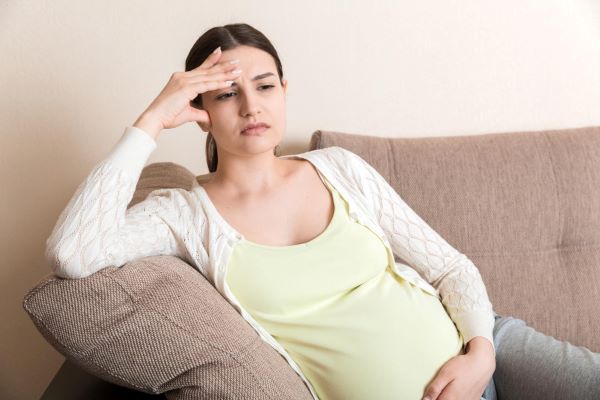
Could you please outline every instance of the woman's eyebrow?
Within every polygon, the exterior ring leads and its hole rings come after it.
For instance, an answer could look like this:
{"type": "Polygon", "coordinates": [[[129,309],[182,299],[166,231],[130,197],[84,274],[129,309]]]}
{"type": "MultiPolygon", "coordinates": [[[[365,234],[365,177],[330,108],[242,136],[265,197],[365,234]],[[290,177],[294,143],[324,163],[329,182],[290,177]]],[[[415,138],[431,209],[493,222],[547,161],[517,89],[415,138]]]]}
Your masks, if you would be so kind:
{"type": "MultiPolygon", "coordinates": [[[[259,80],[265,78],[269,76],[274,76],[274,73],[270,72],[268,72],[266,73],[260,74],[256,76],[251,79],[253,81],[259,80]]],[[[238,84],[234,81],[232,85],[230,87],[238,86],[236,85],[238,84]]]]}

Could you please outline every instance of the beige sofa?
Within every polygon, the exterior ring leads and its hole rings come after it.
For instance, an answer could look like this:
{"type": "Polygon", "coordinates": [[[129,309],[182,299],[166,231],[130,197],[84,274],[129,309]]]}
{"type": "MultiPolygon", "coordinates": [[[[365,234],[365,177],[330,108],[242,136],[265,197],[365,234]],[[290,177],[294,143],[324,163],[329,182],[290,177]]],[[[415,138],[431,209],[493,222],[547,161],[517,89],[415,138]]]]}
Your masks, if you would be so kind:
{"type": "MultiPolygon", "coordinates": [[[[392,185],[404,200],[453,246],[468,256],[479,268],[497,313],[517,317],[544,333],[600,352],[600,194],[600,126],[571,129],[420,138],[387,138],[338,132],[317,131],[311,136],[310,149],[339,146],[352,150],[373,165],[392,185]]],[[[49,274],[25,296],[23,305],[44,338],[68,359],[42,398],[84,398],[261,399],[310,399],[307,389],[282,357],[264,342],[202,275],[178,257],[156,256],[133,261],[120,268],[110,267],[82,280],[61,280],[49,274]],[[210,345],[207,336],[219,346],[210,345]]],[[[144,199],[151,190],[167,187],[190,188],[194,178],[202,182],[208,175],[198,177],[175,163],[155,163],[145,167],[130,206],[144,199]]]]}

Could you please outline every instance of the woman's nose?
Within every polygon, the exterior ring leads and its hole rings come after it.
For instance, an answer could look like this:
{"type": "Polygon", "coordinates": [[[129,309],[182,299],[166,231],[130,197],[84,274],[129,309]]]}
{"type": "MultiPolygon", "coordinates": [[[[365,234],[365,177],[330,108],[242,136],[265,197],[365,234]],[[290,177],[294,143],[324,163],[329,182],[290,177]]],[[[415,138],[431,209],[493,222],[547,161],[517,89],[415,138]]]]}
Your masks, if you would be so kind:
{"type": "Polygon", "coordinates": [[[260,112],[260,106],[258,96],[257,98],[256,94],[246,91],[241,94],[241,107],[240,112],[241,110],[242,115],[251,115],[260,112]]]}

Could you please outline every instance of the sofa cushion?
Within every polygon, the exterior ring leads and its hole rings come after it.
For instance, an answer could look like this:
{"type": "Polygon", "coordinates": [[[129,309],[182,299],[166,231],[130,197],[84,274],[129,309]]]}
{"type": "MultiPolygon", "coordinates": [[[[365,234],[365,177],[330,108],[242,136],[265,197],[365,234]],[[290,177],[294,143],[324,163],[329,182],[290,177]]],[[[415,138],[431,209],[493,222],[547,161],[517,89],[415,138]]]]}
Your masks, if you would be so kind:
{"type": "MultiPolygon", "coordinates": [[[[312,399],[310,392],[300,377],[277,351],[268,345],[216,289],[193,267],[179,258],[171,256],[152,256],[129,262],[120,268],[109,266],[83,279],[62,279],[49,274],[25,295],[23,306],[38,329],[50,344],[70,361],[92,374],[115,384],[150,394],[165,393],[166,398],[174,399],[312,399]]],[[[132,205],[142,200],[151,190],[164,187],[190,187],[195,177],[184,168],[173,163],[161,163],[148,165],[142,173],[132,205]]]]}
{"type": "Polygon", "coordinates": [[[393,138],[328,131],[317,131],[311,138],[310,149],[339,146],[354,152],[370,163],[426,222],[452,245],[471,259],[480,271],[495,311],[502,315],[511,315],[522,319],[541,332],[600,353],[600,322],[597,311],[600,300],[600,170],[600,126],[556,130],[491,133],[475,135],[409,138],[393,138]]]}

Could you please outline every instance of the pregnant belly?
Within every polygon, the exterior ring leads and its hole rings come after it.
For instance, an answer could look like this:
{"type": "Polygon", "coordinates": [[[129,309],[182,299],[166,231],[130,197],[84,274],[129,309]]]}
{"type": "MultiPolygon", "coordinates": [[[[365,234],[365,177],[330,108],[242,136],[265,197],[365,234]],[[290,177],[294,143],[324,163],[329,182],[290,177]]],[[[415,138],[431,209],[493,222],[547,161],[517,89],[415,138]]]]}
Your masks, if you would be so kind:
{"type": "Polygon", "coordinates": [[[426,386],[445,362],[454,356],[462,353],[462,337],[438,299],[387,270],[379,277],[361,285],[319,312],[304,316],[297,321],[280,321],[272,328],[277,330],[275,337],[297,362],[322,399],[421,399],[426,386]]]}

